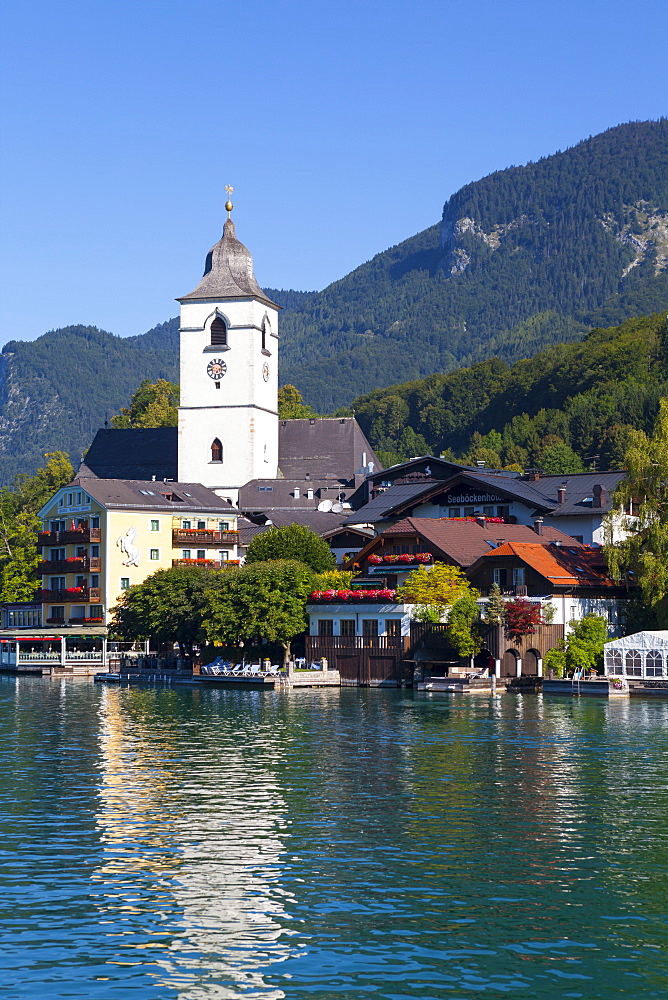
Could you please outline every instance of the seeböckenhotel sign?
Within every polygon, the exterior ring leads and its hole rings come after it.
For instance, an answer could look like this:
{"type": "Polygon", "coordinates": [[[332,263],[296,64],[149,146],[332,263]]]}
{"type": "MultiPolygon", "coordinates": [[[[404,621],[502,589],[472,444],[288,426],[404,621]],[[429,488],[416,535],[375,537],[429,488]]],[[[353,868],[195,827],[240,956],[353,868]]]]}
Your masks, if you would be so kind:
{"type": "Polygon", "coordinates": [[[447,494],[443,502],[446,505],[480,503],[497,503],[503,499],[498,496],[487,493],[463,492],[455,494],[447,494]]]}

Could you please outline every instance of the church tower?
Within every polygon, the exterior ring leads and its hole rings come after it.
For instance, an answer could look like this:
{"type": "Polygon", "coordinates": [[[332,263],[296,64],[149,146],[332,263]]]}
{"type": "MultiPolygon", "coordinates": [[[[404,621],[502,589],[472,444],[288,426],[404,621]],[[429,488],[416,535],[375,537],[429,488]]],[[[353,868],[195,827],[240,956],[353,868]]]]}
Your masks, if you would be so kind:
{"type": "Polygon", "coordinates": [[[236,503],[240,486],[255,478],[276,478],[278,470],[278,306],[266,296],[255,280],[251,253],[236,237],[230,214],[233,205],[228,201],[225,207],[228,212],[222,238],[208,253],[203,277],[193,292],[180,298],[180,400],[178,424],[178,478],[180,482],[199,482],[236,503]]]}

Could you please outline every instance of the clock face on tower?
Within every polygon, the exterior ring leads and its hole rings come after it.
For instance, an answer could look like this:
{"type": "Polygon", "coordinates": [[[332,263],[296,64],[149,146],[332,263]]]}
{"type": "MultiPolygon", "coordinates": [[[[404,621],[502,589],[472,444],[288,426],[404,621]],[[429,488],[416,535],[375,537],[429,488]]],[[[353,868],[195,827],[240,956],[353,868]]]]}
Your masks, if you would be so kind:
{"type": "Polygon", "coordinates": [[[221,359],[214,359],[209,362],[207,366],[207,375],[214,380],[218,381],[225,375],[227,368],[225,361],[221,359]]]}
{"type": "Polygon", "coordinates": [[[269,367],[268,363],[265,362],[263,365],[262,372],[263,378],[266,383],[269,379],[269,367]]]}

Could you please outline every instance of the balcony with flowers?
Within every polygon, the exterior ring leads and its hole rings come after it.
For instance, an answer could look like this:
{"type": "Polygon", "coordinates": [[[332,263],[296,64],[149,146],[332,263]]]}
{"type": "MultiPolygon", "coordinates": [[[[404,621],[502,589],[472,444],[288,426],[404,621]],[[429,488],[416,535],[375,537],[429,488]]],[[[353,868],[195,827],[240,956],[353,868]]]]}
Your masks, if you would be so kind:
{"type": "Polygon", "coordinates": [[[351,590],[335,590],[315,591],[311,593],[308,600],[308,604],[319,604],[323,605],[332,604],[355,605],[372,603],[377,604],[397,603],[397,591],[391,588],[371,589],[360,589],[351,590]]]}
{"type": "Polygon", "coordinates": [[[367,557],[367,561],[370,571],[376,570],[380,567],[384,567],[391,566],[401,570],[411,569],[423,565],[427,565],[433,561],[433,555],[429,552],[418,552],[420,553],[384,554],[371,554],[367,557]]]}

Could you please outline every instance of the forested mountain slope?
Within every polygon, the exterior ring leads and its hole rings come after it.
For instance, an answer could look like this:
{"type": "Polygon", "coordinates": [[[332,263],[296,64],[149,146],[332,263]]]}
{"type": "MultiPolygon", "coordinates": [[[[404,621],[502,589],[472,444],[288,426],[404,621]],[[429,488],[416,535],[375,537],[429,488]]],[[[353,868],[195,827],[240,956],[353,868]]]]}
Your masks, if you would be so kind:
{"type": "Polygon", "coordinates": [[[479,459],[494,467],[515,464],[523,468],[538,467],[549,473],[575,472],[592,464],[595,455],[597,469],[620,468],[630,427],[651,431],[661,397],[668,397],[668,330],[665,312],[626,321],[618,327],[593,329],[580,343],[554,345],[530,359],[518,361],[511,367],[496,357],[446,375],[438,374],[373,392],[356,400],[353,405],[358,420],[380,458],[387,464],[415,455],[447,453],[471,463],[479,459]]]}
{"type": "Polygon", "coordinates": [[[72,326],[49,332],[31,342],[11,341],[6,344],[0,356],[0,483],[7,484],[17,472],[32,472],[43,464],[45,452],[63,450],[69,454],[75,467],[98,429],[129,400],[143,378],[178,380],[178,320],[172,320],[141,336],[121,338],[93,327],[72,326]]]}
{"type": "Polygon", "coordinates": [[[441,223],[380,254],[322,292],[313,293],[281,313],[281,381],[295,383],[307,400],[322,410],[333,409],[370,388],[393,383],[399,370],[409,378],[449,370],[496,354],[510,363],[555,342],[574,340],[595,323],[620,323],[624,318],[668,307],[668,120],[621,125],[538,162],[502,170],[462,188],[446,202],[441,223]]]}

